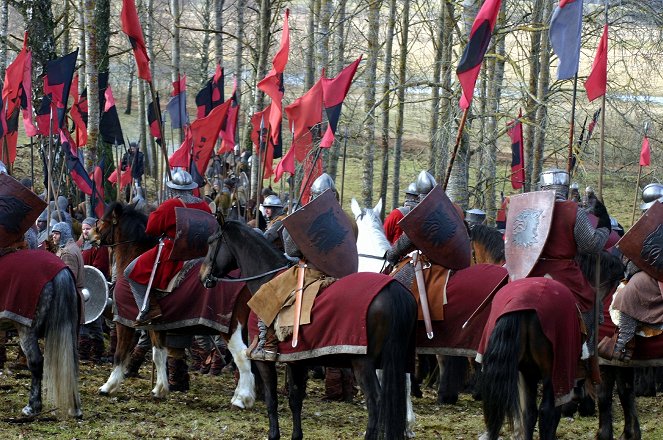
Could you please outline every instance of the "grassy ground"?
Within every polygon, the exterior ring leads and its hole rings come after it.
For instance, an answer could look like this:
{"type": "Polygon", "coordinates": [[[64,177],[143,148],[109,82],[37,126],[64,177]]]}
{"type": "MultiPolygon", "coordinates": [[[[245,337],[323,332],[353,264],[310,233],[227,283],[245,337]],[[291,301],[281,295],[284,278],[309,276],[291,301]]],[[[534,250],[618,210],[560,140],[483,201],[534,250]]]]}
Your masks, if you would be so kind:
{"type": "MultiPolygon", "coordinates": [[[[142,439],[146,438],[167,439],[266,439],[268,423],[264,404],[258,403],[255,408],[243,411],[232,408],[229,403],[234,389],[233,379],[229,372],[217,377],[196,374],[192,376],[191,389],[188,393],[173,393],[164,401],[155,401],[149,397],[150,383],[150,369],[146,365],[141,368],[142,378],[128,380],[118,395],[110,398],[97,395],[97,389],[106,379],[110,371],[110,364],[95,365],[83,364],[81,368],[81,388],[84,416],[82,420],[56,420],[47,411],[34,421],[26,422],[19,418],[20,411],[27,401],[29,378],[24,372],[11,373],[6,370],[0,376],[0,406],[3,410],[0,420],[0,431],[4,439],[142,439]]],[[[456,406],[438,405],[433,389],[425,389],[423,398],[414,400],[417,421],[415,431],[418,439],[476,439],[483,429],[481,405],[465,394],[456,406]]],[[[310,380],[308,394],[304,404],[303,423],[305,437],[309,439],[353,439],[362,438],[366,422],[366,412],[360,395],[351,403],[323,402],[323,382],[318,380],[310,380]]],[[[663,427],[659,422],[663,406],[663,398],[638,398],[643,438],[648,439],[663,438],[663,427]]],[[[558,431],[558,439],[592,439],[598,424],[597,417],[562,419],[558,431]]],[[[282,395],[280,399],[282,437],[288,439],[291,428],[287,400],[282,395]]],[[[618,413],[615,423],[617,436],[621,432],[622,418],[618,413]]]]}

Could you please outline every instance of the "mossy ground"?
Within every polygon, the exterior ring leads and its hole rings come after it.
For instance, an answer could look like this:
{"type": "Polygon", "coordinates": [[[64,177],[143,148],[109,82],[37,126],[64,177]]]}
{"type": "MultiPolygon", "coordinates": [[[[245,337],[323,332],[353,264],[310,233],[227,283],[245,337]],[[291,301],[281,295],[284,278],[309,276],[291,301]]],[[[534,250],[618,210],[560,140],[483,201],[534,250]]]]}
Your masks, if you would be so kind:
{"type": "MultiPolygon", "coordinates": [[[[254,409],[240,410],[232,408],[230,402],[234,388],[233,376],[226,372],[220,376],[192,374],[191,391],[184,393],[171,393],[166,400],[156,401],[150,397],[151,366],[146,365],[141,368],[141,378],[127,380],[119,393],[112,398],[97,395],[97,388],[103,384],[111,370],[110,364],[94,365],[85,362],[81,367],[80,382],[84,415],[83,420],[55,420],[47,407],[42,415],[32,422],[20,423],[20,410],[26,404],[29,387],[29,376],[24,371],[10,372],[6,370],[0,375],[0,431],[3,439],[201,439],[266,439],[268,424],[264,403],[259,402],[254,409]]],[[[322,381],[310,379],[303,411],[303,428],[306,439],[362,439],[367,416],[360,393],[351,404],[323,401],[324,389],[322,381]]],[[[476,439],[483,429],[481,404],[467,395],[462,395],[458,404],[453,406],[436,404],[436,392],[432,389],[424,389],[424,397],[413,401],[417,416],[416,439],[476,439]]],[[[658,421],[663,411],[663,398],[637,398],[643,439],[663,438],[663,427],[658,421]]],[[[593,439],[598,425],[598,416],[585,418],[563,418],[558,429],[558,439],[593,439]]],[[[282,438],[290,438],[291,425],[286,396],[280,396],[279,405],[281,417],[282,438]]],[[[616,396],[615,434],[621,434],[622,416],[616,396]]]]}

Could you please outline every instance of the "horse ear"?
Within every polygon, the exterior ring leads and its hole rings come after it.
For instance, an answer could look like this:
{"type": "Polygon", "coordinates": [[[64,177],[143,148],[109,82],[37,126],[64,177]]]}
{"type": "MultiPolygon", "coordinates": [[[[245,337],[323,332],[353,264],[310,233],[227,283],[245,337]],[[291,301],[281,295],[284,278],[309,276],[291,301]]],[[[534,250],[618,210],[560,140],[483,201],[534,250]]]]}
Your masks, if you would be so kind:
{"type": "Polygon", "coordinates": [[[375,207],[373,209],[374,212],[377,217],[380,217],[382,209],[382,198],[380,198],[377,203],[375,207]]]}
{"type": "Polygon", "coordinates": [[[361,209],[356,199],[353,197],[351,201],[351,209],[356,219],[360,214],[361,216],[361,209]]]}
{"type": "Polygon", "coordinates": [[[119,217],[121,217],[123,212],[123,205],[120,203],[116,203],[113,208],[112,213],[112,222],[113,224],[117,224],[119,217]]]}

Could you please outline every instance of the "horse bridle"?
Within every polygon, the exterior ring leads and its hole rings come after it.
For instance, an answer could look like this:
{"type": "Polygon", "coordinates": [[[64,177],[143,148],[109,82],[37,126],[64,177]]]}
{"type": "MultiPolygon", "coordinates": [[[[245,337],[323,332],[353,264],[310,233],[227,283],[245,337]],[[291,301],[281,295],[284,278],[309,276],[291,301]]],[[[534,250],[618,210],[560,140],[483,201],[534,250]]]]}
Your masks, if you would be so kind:
{"type": "Polygon", "coordinates": [[[95,224],[95,228],[99,234],[99,241],[101,245],[111,247],[115,247],[119,245],[135,242],[135,240],[126,240],[115,243],[108,243],[107,240],[109,237],[114,237],[115,228],[117,224],[117,220],[112,220],[110,221],[103,218],[96,220],[95,224]],[[104,223],[110,222],[111,226],[109,232],[102,235],[99,231],[98,226],[99,222],[104,223]]]}
{"type": "MultiPolygon", "coordinates": [[[[211,282],[243,282],[255,280],[271,274],[277,273],[292,266],[289,264],[278,268],[252,276],[248,277],[235,278],[229,277],[218,277],[213,275],[211,269],[202,284],[206,287],[211,286],[211,282]]],[[[211,261],[212,267],[213,268],[217,258],[221,245],[221,241],[225,242],[225,232],[223,226],[224,222],[222,218],[219,222],[219,231],[208,238],[208,246],[212,243],[216,242],[216,246],[213,253],[213,257],[211,261]]]]}

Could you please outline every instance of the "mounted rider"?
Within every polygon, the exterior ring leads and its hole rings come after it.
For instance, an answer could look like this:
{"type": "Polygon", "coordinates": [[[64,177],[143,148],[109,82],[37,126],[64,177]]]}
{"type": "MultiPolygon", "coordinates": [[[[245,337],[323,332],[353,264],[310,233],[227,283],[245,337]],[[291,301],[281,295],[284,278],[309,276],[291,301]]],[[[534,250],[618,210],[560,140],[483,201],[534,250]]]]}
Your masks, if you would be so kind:
{"type": "Polygon", "coordinates": [[[482,210],[477,208],[473,208],[465,212],[465,221],[470,229],[474,226],[479,225],[485,224],[486,218],[486,212],[482,210]]]}
{"type": "Polygon", "coordinates": [[[285,252],[290,259],[299,260],[299,264],[283,272],[262,286],[249,302],[249,305],[259,317],[258,323],[259,333],[247,350],[247,356],[255,360],[276,361],[278,354],[278,342],[289,334],[277,334],[274,324],[278,314],[285,305],[291,304],[294,296],[295,308],[305,306],[298,314],[292,327],[293,337],[297,334],[300,315],[302,325],[311,317],[307,315],[306,305],[312,306],[313,299],[321,289],[330,285],[338,278],[357,271],[358,259],[356,253],[356,235],[357,227],[352,218],[341,209],[333,179],[324,172],[311,186],[309,202],[301,209],[283,219],[284,226],[282,233],[285,252]],[[326,250],[322,250],[317,246],[321,240],[326,250]]]}
{"type": "Polygon", "coordinates": [[[183,261],[170,259],[176,232],[176,208],[181,207],[197,209],[212,214],[208,204],[201,199],[193,195],[193,190],[198,186],[187,171],[177,168],[172,174],[172,179],[166,182],[168,199],[161,204],[158,209],[150,214],[146,228],[146,233],[160,238],[159,244],[139,257],[127,266],[125,273],[140,311],[136,319],[136,325],[145,325],[161,316],[161,310],[154,296],[150,294],[152,289],[164,291],[171,280],[183,267],[183,261]]]}
{"type": "Polygon", "coordinates": [[[663,333],[663,185],[656,183],[646,186],[643,192],[643,208],[648,209],[617,245],[627,262],[626,273],[628,281],[620,286],[615,294],[611,308],[611,315],[618,327],[612,338],[605,337],[599,345],[599,354],[610,361],[614,358],[624,362],[629,362],[633,354],[636,332],[645,336],[653,336],[663,333]]]}
{"type": "Polygon", "coordinates": [[[611,230],[610,218],[603,203],[595,197],[592,201],[594,214],[598,217],[597,227],[592,226],[586,211],[580,208],[577,203],[567,199],[570,180],[569,175],[565,170],[552,169],[541,172],[539,185],[542,193],[528,193],[511,197],[505,242],[507,258],[507,267],[512,279],[527,277],[549,277],[567,286],[574,294],[589,334],[587,339],[589,351],[593,352],[594,305],[596,295],[574,258],[580,253],[598,255],[604,248],[611,230]],[[510,250],[519,246],[534,249],[539,255],[529,254],[509,260],[510,250]],[[555,195],[550,197],[554,204],[543,200],[547,195],[546,190],[553,190],[555,195]],[[521,208],[517,207],[519,199],[528,201],[521,208]],[[528,233],[515,237],[523,229],[531,229],[528,233]],[[552,218],[549,217],[549,209],[552,209],[552,218]],[[545,216],[548,224],[543,226],[545,216]]]}
{"type": "Polygon", "coordinates": [[[405,200],[402,207],[399,207],[391,211],[389,215],[384,219],[383,227],[386,236],[390,243],[393,245],[403,232],[398,224],[403,217],[409,213],[414,206],[416,206],[419,201],[419,193],[415,182],[411,182],[405,190],[405,200]]]}
{"type": "Polygon", "coordinates": [[[264,235],[267,240],[274,245],[283,252],[283,246],[281,232],[283,228],[282,220],[286,217],[283,204],[280,198],[274,194],[266,196],[262,204],[267,225],[264,235]]]}
{"type": "Polygon", "coordinates": [[[423,319],[429,339],[433,339],[432,321],[443,319],[443,308],[445,301],[444,289],[452,270],[462,269],[470,266],[470,244],[467,229],[463,220],[462,210],[451,202],[440,186],[436,186],[435,178],[426,171],[422,171],[417,178],[417,187],[421,199],[417,206],[401,220],[400,225],[404,232],[386,253],[385,258],[395,268],[391,275],[408,287],[418,299],[419,307],[419,319],[423,319]],[[404,258],[410,253],[410,258],[404,258]]]}

